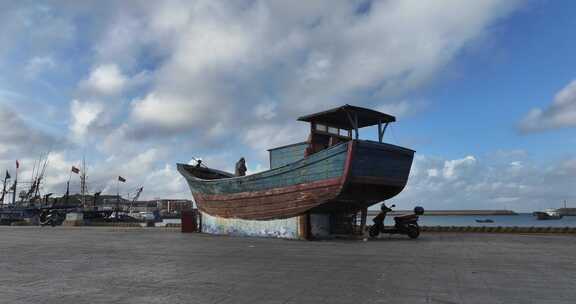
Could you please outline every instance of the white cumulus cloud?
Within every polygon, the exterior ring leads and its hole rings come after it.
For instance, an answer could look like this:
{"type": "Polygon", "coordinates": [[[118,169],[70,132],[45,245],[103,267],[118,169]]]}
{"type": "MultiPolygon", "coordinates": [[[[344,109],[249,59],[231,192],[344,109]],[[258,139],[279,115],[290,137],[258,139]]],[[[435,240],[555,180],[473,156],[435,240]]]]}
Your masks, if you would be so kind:
{"type": "Polygon", "coordinates": [[[492,157],[490,160],[471,155],[455,159],[445,159],[422,155],[417,155],[414,162],[407,187],[396,197],[391,200],[401,208],[408,209],[420,204],[426,208],[433,209],[509,209],[518,211],[529,212],[555,206],[564,199],[571,201],[576,200],[576,193],[572,189],[576,179],[576,163],[574,159],[544,164],[527,163],[523,161],[506,162],[508,157],[504,156],[501,161],[492,157]]]}
{"type": "Polygon", "coordinates": [[[448,160],[444,162],[444,167],[442,171],[444,177],[450,179],[458,177],[458,174],[464,172],[465,169],[471,167],[475,165],[477,160],[474,156],[466,156],[465,158],[452,160],[448,160]]]}
{"type": "Polygon", "coordinates": [[[89,127],[96,122],[100,114],[104,111],[104,107],[101,103],[93,102],[84,102],[77,100],[73,100],[71,104],[70,110],[72,119],[70,127],[70,131],[72,132],[74,138],[78,141],[83,141],[89,127]]]}
{"type": "Polygon", "coordinates": [[[89,90],[105,95],[114,95],[120,93],[124,89],[126,84],[128,80],[126,76],[122,73],[119,67],[115,64],[104,64],[95,67],[91,72],[89,76],[82,84],[82,86],[89,90]]]}
{"type": "Polygon", "coordinates": [[[576,127],[576,80],[573,80],[555,95],[554,99],[551,105],[544,109],[538,108],[532,109],[522,120],[519,125],[520,130],[523,132],[537,132],[546,130],[570,127],[576,127]]]}
{"type": "MultiPolygon", "coordinates": [[[[302,114],[349,102],[360,105],[391,108],[398,114],[411,113],[413,107],[422,107],[419,102],[385,102],[392,97],[409,92],[434,79],[435,75],[471,42],[489,32],[491,24],[517,8],[518,1],[476,1],[472,2],[446,1],[441,4],[413,1],[372,2],[364,12],[358,12],[358,3],[329,1],[309,2],[274,2],[258,1],[244,5],[218,1],[166,2],[160,7],[154,4],[144,8],[143,18],[136,22],[140,27],[122,27],[116,31],[130,31],[127,36],[136,35],[145,27],[147,36],[159,38],[135,46],[162,53],[151,90],[130,105],[134,128],[145,129],[154,128],[157,134],[182,134],[201,126],[221,122],[225,128],[251,127],[262,122],[245,119],[248,110],[264,121],[273,117],[278,125],[302,114]],[[274,112],[264,106],[270,99],[275,101],[274,112]]],[[[102,45],[118,40],[116,36],[105,36],[102,45]]],[[[111,26],[123,26],[120,22],[111,26]]]]}

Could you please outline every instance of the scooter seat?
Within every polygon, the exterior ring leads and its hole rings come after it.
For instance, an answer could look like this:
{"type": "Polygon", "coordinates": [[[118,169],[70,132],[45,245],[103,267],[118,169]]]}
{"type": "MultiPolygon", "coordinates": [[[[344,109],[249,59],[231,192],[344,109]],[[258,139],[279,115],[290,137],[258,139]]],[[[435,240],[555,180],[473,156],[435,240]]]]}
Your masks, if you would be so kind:
{"type": "Polygon", "coordinates": [[[410,215],[405,215],[394,217],[394,220],[398,222],[414,221],[418,219],[418,216],[414,214],[408,214],[410,215]]]}

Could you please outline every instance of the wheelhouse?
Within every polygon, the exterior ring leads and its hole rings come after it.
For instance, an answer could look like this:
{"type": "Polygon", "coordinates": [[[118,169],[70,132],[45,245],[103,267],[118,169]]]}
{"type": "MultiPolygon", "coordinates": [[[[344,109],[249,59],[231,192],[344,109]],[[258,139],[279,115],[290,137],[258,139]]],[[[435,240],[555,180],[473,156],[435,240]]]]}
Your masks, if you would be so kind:
{"type": "Polygon", "coordinates": [[[339,144],[354,139],[359,139],[359,129],[376,125],[378,126],[378,142],[382,143],[384,135],[389,123],[397,121],[394,116],[376,111],[360,107],[348,105],[344,105],[336,108],[321,112],[304,116],[298,118],[298,120],[310,123],[310,131],[306,141],[279,147],[268,150],[270,154],[270,168],[276,168],[285,165],[339,144]]]}
{"type": "Polygon", "coordinates": [[[390,115],[373,110],[349,105],[345,105],[340,107],[317,113],[300,117],[298,120],[310,123],[310,133],[307,142],[308,146],[305,155],[307,156],[343,142],[346,142],[352,139],[359,139],[359,129],[366,127],[378,125],[378,142],[382,143],[385,131],[389,123],[396,121],[395,117],[390,115]]]}

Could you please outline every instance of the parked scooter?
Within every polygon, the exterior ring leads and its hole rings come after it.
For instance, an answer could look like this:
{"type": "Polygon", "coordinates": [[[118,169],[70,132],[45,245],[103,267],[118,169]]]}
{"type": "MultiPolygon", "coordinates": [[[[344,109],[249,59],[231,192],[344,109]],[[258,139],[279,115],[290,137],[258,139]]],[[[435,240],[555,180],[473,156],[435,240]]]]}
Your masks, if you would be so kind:
{"type": "Polygon", "coordinates": [[[420,229],[418,222],[419,215],[421,215],[425,212],[423,207],[414,207],[414,214],[405,215],[394,217],[395,226],[391,227],[385,227],[384,223],[387,213],[389,213],[395,205],[387,207],[384,202],[381,206],[381,211],[373,220],[374,224],[369,229],[369,233],[370,237],[377,237],[380,233],[397,234],[404,234],[408,235],[412,239],[417,239],[420,233],[420,229]]]}

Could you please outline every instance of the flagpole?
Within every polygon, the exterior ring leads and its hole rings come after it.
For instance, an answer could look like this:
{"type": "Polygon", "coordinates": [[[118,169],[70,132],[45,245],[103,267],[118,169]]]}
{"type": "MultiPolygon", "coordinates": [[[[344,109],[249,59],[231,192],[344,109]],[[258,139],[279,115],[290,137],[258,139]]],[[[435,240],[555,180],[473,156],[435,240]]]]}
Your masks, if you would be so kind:
{"type": "Polygon", "coordinates": [[[80,174],[81,186],[82,204],[82,208],[85,208],[86,206],[85,192],[86,187],[85,183],[87,182],[85,180],[86,176],[86,172],[85,155],[83,156],[82,169],[80,174]]]}
{"type": "Polygon", "coordinates": [[[67,186],[65,196],[65,205],[68,206],[69,202],[69,194],[70,180],[67,181],[67,186]]]}
{"type": "Polygon", "coordinates": [[[3,185],[2,196],[1,206],[3,209],[4,205],[4,200],[6,192],[6,185],[8,178],[8,171],[6,171],[6,174],[3,185]]]}
{"type": "Polygon", "coordinates": [[[116,221],[118,221],[119,217],[118,219],[119,205],[120,200],[119,189],[119,176],[116,181],[117,181],[117,193],[116,210],[116,221]]]}
{"type": "Polygon", "coordinates": [[[16,202],[17,183],[18,178],[19,164],[17,159],[16,161],[16,170],[15,179],[13,195],[12,201],[12,205],[14,206],[16,202]]]}
{"type": "Polygon", "coordinates": [[[3,208],[4,202],[5,191],[6,179],[4,181],[3,192],[2,190],[1,204],[0,208],[3,208]]]}
{"type": "Polygon", "coordinates": [[[69,173],[69,177],[67,181],[67,185],[65,197],[65,205],[68,206],[69,202],[69,193],[70,185],[72,170],[70,170],[69,173]]]}

